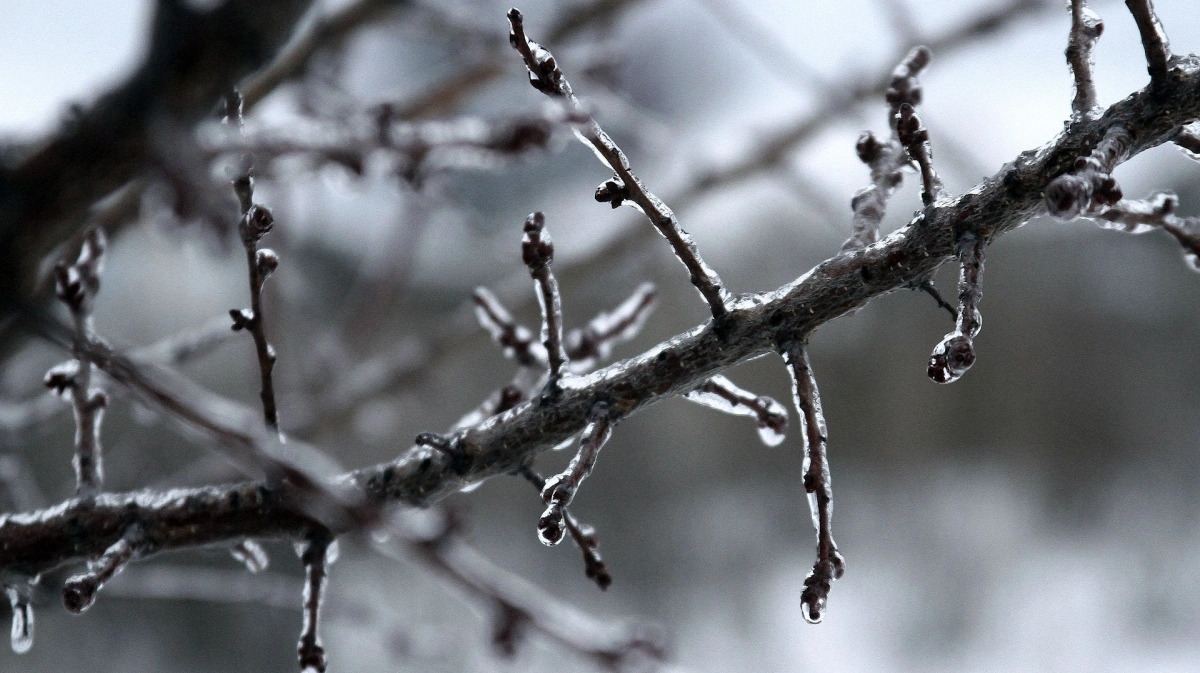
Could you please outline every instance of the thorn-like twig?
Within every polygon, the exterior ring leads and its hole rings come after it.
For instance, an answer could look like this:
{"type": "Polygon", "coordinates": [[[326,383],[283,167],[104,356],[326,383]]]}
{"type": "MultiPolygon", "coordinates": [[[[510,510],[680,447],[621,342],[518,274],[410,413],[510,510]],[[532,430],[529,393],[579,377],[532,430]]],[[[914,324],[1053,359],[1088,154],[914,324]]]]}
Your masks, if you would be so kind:
{"type": "Polygon", "coordinates": [[[1097,96],[1092,74],[1093,64],[1092,51],[1104,28],[1102,18],[1089,8],[1085,0],[1072,0],[1070,9],[1072,21],[1068,44],[1064,54],[1074,77],[1075,94],[1072,104],[1072,111],[1075,116],[1082,116],[1097,107],[1097,96]]]}
{"type": "Polygon", "coordinates": [[[95,601],[98,591],[139,554],[142,543],[142,533],[140,525],[132,524],[121,538],[106,550],[102,556],[90,563],[87,573],[71,577],[63,585],[63,602],[68,611],[79,614],[88,609],[95,601]]]}
{"type": "Polygon", "coordinates": [[[564,511],[571,503],[584,479],[590,474],[596,462],[599,452],[609,438],[616,420],[613,415],[609,404],[601,402],[594,405],[590,413],[589,420],[580,437],[578,451],[564,471],[546,480],[542,490],[542,498],[548,506],[538,521],[538,537],[541,542],[549,546],[556,545],[562,540],[565,528],[564,511]]]}
{"type": "Polygon", "coordinates": [[[578,119],[577,126],[579,135],[615,173],[615,177],[604,184],[597,193],[597,200],[613,202],[614,207],[624,200],[637,206],[668,241],[676,255],[689,271],[692,282],[707,302],[714,319],[721,320],[728,312],[729,295],[716,272],[703,262],[693,239],[680,225],[674,213],[659,198],[649,191],[631,169],[626,155],[601,128],[578,100],[552,54],[525,35],[521,11],[514,8],[507,13],[511,28],[510,42],[520,55],[529,71],[530,84],[549,96],[563,100],[578,119]]]}
{"type": "Polygon", "coordinates": [[[103,391],[92,386],[93,363],[86,355],[86,345],[94,339],[92,312],[103,269],[106,238],[101,228],[93,227],[86,231],[79,256],[74,264],[59,263],[55,268],[57,296],[69,309],[74,327],[72,353],[74,360],[50,370],[45,377],[44,384],[62,395],[69,394],[74,412],[76,428],[73,464],[76,476],[76,493],[81,496],[93,496],[101,491],[103,482],[102,448],[100,434],[103,415],[108,399],[103,391]]]}
{"type": "Polygon", "coordinates": [[[832,535],[831,521],[832,511],[832,492],[830,471],[827,458],[827,432],[816,381],[809,360],[806,347],[803,343],[795,342],[786,348],[784,354],[792,376],[794,400],[805,429],[804,488],[807,493],[814,526],[817,532],[817,560],[805,583],[801,598],[804,618],[811,623],[819,623],[823,617],[832,582],[843,577],[846,562],[838,550],[832,535]]]}
{"type": "Polygon", "coordinates": [[[738,387],[723,375],[717,375],[705,381],[691,391],[685,394],[684,398],[701,405],[734,415],[755,418],[760,438],[766,446],[776,446],[784,440],[788,422],[788,416],[785,406],[769,397],[755,395],[738,387]]]}
{"type": "Polygon", "coordinates": [[[1156,14],[1151,0],[1126,0],[1125,4],[1133,16],[1137,24],[1144,50],[1152,89],[1161,89],[1166,82],[1168,66],[1171,56],[1168,39],[1164,29],[1156,14]]]}
{"type": "Polygon", "coordinates": [[[957,252],[961,265],[958,318],[955,331],[950,333],[935,347],[928,364],[928,376],[937,383],[950,383],[960,378],[975,362],[976,356],[972,339],[981,331],[982,319],[977,307],[982,297],[982,281],[985,241],[973,234],[963,234],[958,243],[957,252]]]}
{"type": "Polygon", "coordinates": [[[553,242],[545,226],[544,216],[540,211],[528,215],[524,225],[524,236],[522,242],[522,258],[534,280],[542,315],[541,338],[547,354],[548,374],[547,389],[554,390],[568,363],[563,344],[562,309],[558,285],[551,269],[554,252],[553,242]]]}
{"type": "Polygon", "coordinates": [[[1115,125],[1108,130],[1090,155],[1076,160],[1071,172],[1058,176],[1048,184],[1044,191],[1046,206],[1050,215],[1063,220],[1069,220],[1079,216],[1097,212],[1119,201],[1122,197],[1121,189],[1111,174],[1115,167],[1126,158],[1132,139],[1128,130],[1123,125],[1115,125]]]}

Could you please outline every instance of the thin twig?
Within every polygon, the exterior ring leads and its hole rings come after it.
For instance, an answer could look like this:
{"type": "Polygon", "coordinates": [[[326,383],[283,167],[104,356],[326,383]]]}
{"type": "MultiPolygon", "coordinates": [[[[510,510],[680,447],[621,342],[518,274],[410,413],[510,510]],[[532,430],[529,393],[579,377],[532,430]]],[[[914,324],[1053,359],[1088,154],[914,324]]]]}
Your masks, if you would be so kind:
{"type": "Polygon", "coordinates": [[[1136,21],[1143,46],[1152,88],[1159,89],[1165,84],[1171,55],[1168,39],[1155,11],[1151,0],[1126,0],[1126,5],[1136,21]]]}
{"type": "Polygon", "coordinates": [[[1075,115],[1087,114],[1097,107],[1097,96],[1092,74],[1094,64],[1092,52],[1104,28],[1103,20],[1087,6],[1086,0],[1071,0],[1071,15],[1072,23],[1065,55],[1073,75],[1075,86],[1075,94],[1072,104],[1072,110],[1075,115]]]}

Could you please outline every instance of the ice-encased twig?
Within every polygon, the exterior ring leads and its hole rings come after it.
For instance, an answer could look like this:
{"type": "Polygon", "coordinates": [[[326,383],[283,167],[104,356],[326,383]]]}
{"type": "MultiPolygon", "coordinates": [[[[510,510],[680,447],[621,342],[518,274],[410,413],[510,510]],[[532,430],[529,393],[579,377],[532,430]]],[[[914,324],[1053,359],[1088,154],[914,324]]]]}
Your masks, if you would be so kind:
{"type": "Polygon", "coordinates": [[[565,338],[565,348],[573,371],[579,373],[588,370],[599,361],[607,359],[613,346],[633,338],[641,329],[646,319],[653,310],[656,302],[656,287],[651,283],[643,283],[623,302],[611,311],[600,313],[583,328],[570,331],[565,338]]]}
{"type": "Polygon", "coordinates": [[[1100,226],[1133,234],[1138,234],[1160,228],[1172,235],[1183,248],[1185,260],[1192,270],[1200,272],[1200,218],[1192,217],[1180,217],[1174,213],[1178,205],[1178,198],[1175,194],[1163,192],[1155,194],[1144,200],[1122,200],[1098,214],[1092,216],[1100,226]]]}
{"type": "Polygon", "coordinates": [[[136,524],[130,526],[122,537],[105,551],[103,555],[89,564],[88,572],[67,579],[63,588],[63,602],[68,611],[79,614],[85,611],[94,603],[99,590],[137,556],[142,545],[142,534],[141,527],[136,524]]]}
{"type": "Polygon", "coordinates": [[[524,33],[522,12],[514,8],[507,13],[511,28],[510,42],[520,55],[529,71],[530,82],[535,88],[552,97],[562,99],[578,119],[576,129],[581,140],[591,147],[603,163],[615,172],[615,178],[605,183],[597,193],[597,200],[611,202],[615,207],[625,200],[633,203],[650,219],[651,223],[667,239],[676,255],[688,270],[692,282],[708,304],[714,319],[721,319],[727,314],[730,297],[716,272],[702,261],[693,238],[681,226],[673,211],[647,188],[632,171],[626,155],[604,131],[575,96],[572,89],[551,53],[524,33]]]}
{"type": "Polygon", "coordinates": [[[724,376],[718,375],[705,381],[682,397],[692,402],[733,415],[755,418],[760,438],[766,446],[776,446],[784,440],[788,421],[788,415],[785,407],[770,397],[758,396],[737,386],[724,376]]]}
{"type": "Polygon", "coordinates": [[[538,343],[529,329],[515,321],[496,296],[484,287],[478,287],[473,294],[473,299],[477,320],[484,329],[488,331],[494,341],[503,348],[506,356],[511,358],[524,367],[543,367],[547,363],[543,344],[538,343]]]}
{"type": "Polygon", "coordinates": [[[975,363],[976,355],[973,345],[973,338],[981,331],[982,319],[977,306],[982,297],[982,280],[985,243],[983,239],[968,233],[960,237],[957,248],[957,253],[961,266],[959,289],[959,307],[955,331],[947,334],[935,348],[929,360],[928,375],[936,383],[950,383],[959,379],[975,363]]]}
{"type": "Polygon", "coordinates": [[[24,654],[32,648],[34,633],[34,614],[30,599],[31,588],[28,582],[14,583],[5,584],[5,588],[12,610],[11,637],[11,648],[15,654],[24,654]]]}
{"type": "Polygon", "coordinates": [[[567,357],[563,345],[562,310],[558,285],[551,269],[554,252],[553,242],[545,226],[544,216],[540,211],[527,216],[523,229],[522,258],[534,280],[542,315],[541,339],[546,351],[548,370],[548,386],[554,387],[563,374],[567,364],[567,357]]]}
{"type": "Polygon", "coordinates": [[[327,665],[326,655],[318,633],[319,619],[327,576],[331,545],[335,543],[331,535],[323,532],[313,532],[301,552],[301,559],[305,569],[305,578],[303,592],[303,626],[298,645],[298,657],[301,673],[324,673],[327,665]]]}
{"type": "Polygon", "coordinates": [[[1171,55],[1168,38],[1162,25],[1157,16],[1151,0],[1126,0],[1126,5],[1136,21],[1143,46],[1152,88],[1161,88],[1165,81],[1171,55]]]}
{"type": "MultiPolygon", "coordinates": [[[[585,575],[598,585],[600,589],[605,590],[612,584],[612,575],[600,554],[598,540],[593,526],[579,522],[568,509],[563,508],[563,518],[567,531],[582,553],[585,565],[585,575]]],[[[541,493],[544,489],[547,480],[530,466],[526,465],[519,470],[519,474],[532,484],[541,493]]]]}
{"type": "Polygon", "coordinates": [[[1087,7],[1086,0],[1071,0],[1072,23],[1065,55],[1074,79],[1075,95],[1072,104],[1073,115],[1082,116],[1097,107],[1097,97],[1092,72],[1094,63],[1092,53],[1096,43],[1103,31],[1104,25],[1100,16],[1087,7]]]}
{"type": "Polygon", "coordinates": [[[805,583],[801,598],[804,618],[811,623],[818,623],[823,617],[832,582],[844,575],[845,563],[834,541],[831,528],[832,502],[831,476],[827,458],[827,432],[816,381],[809,360],[806,347],[803,343],[795,342],[786,349],[785,356],[792,378],[795,404],[804,425],[806,450],[804,462],[804,484],[817,534],[817,560],[805,583]]]}
{"type": "Polygon", "coordinates": [[[94,337],[92,311],[99,288],[107,244],[103,229],[93,226],[86,231],[77,261],[71,265],[61,262],[55,268],[56,292],[58,299],[68,307],[74,326],[72,353],[75,361],[51,369],[45,377],[44,384],[63,395],[69,394],[74,413],[76,429],[73,465],[76,476],[76,493],[81,496],[93,496],[102,489],[103,477],[102,449],[100,432],[103,415],[108,399],[103,391],[92,386],[92,361],[84,355],[86,346],[94,337]]]}
{"type": "Polygon", "coordinates": [[[578,451],[564,471],[547,479],[542,489],[542,497],[548,506],[538,521],[538,535],[541,542],[549,546],[555,545],[562,541],[565,527],[564,511],[571,503],[580,485],[593,469],[600,450],[610,437],[614,423],[609,405],[602,402],[593,405],[588,424],[581,434],[578,451]]]}
{"type": "Polygon", "coordinates": [[[1066,220],[1096,212],[1119,201],[1122,197],[1122,191],[1111,174],[1115,167],[1126,158],[1133,139],[1128,130],[1122,125],[1118,124],[1110,127],[1090,155],[1078,159],[1073,170],[1057,177],[1048,184],[1044,191],[1044,199],[1049,214],[1059,219],[1066,220]]]}

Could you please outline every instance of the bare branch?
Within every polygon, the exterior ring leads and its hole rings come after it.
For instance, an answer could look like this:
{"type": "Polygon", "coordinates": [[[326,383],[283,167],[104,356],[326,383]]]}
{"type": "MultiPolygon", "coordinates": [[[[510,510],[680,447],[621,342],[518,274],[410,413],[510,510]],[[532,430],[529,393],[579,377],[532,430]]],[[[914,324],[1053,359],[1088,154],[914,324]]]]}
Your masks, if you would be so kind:
{"type": "Polygon", "coordinates": [[[1075,84],[1075,96],[1072,102],[1072,110],[1075,115],[1087,114],[1097,107],[1097,97],[1092,75],[1094,63],[1092,53],[1094,47],[1104,28],[1103,20],[1087,6],[1086,0],[1071,0],[1071,14],[1072,22],[1068,44],[1065,54],[1073,75],[1075,84]]]}
{"type": "Polygon", "coordinates": [[[1151,79],[1151,88],[1156,89],[1161,88],[1165,83],[1171,54],[1167,37],[1162,25],[1156,14],[1151,0],[1126,0],[1126,5],[1136,21],[1143,45],[1149,74],[1151,79]]]}
{"type": "Polygon", "coordinates": [[[832,504],[831,480],[826,448],[827,432],[816,382],[808,357],[806,346],[801,342],[794,342],[786,348],[784,354],[792,375],[795,404],[804,424],[805,436],[804,483],[818,540],[817,559],[812,571],[805,581],[805,588],[801,597],[804,618],[812,624],[822,620],[832,582],[844,574],[845,562],[833,539],[831,526],[832,504]]]}
{"type": "Polygon", "coordinates": [[[45,377],[45,385],[63,395],[68,391],[75,414],[76,430],[73,464],[76,475],[76,493],[81,496],[91,496],[101,491],[103,480],[102,451],[100,436],[101,421],[108,399],[103,391],[92,386],[92,364],[85,354],[86,345],[94,339],[92,309],[100,284],[106,240],[102,230],[94,227],[87,230],[78,260],[70,266],[61,261],[55,268],[57,296],[69,309],[74,325],[73,353],[75,360],[51,369],[45,377]]]}
{"type": "Polygon", "coordinates": [[[531,84],[546,95],[563,100],[578,118],[578,132],[582,140],[592,147],[602,162],[615,171],[615,176],[597,190],[596,197],[598,201],[611,203],[615,209],[626,200],[636,205],[668,241],[676,255],[689,271],[692,282],[709,305],[714,319],[719,321],[726,315],[729,296],[716,272],[704,263],[690,234],[683,230],[671,209],[649,190],[632,171],[624,153],[601,128],[575,96],[569,83],[551,53],[525,35],[522,14],[514,8],[507,14],[512,30],[509,41],[522,57],[528,70],[531,84]]]}

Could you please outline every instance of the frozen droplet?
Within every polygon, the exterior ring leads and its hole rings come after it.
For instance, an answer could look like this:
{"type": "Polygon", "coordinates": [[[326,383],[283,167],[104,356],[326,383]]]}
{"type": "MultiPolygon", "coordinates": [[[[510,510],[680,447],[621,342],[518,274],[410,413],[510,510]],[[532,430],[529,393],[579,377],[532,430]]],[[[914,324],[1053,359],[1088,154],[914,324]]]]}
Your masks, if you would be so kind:
{"type": "Polygon", "coordinates": [[[556,546],[563,540],[565,531],[564,517],[560,506],[551,504],[544,512],[538,522],[537,528],[539,541],[545,546],[556,546]]]}
{"type": "Polygon", "coordinates": [[[806,622],[810,624],[817,624],[822,621],[827,601],[823,598],[811,598],[802,604],[802,615],[806,622]]]}
{"type": "Polygon", "coordinates": [[[27,597],[23,595],[15,588],[9,587],[7,591],[12,608],[11,648],[17,654],[23,654],[29,651],[32,647],[34,631],[34,617],[32,608],[27,597]]]}
{"type": "Polygon", "coordinates": [[[246,539],[233,546],[230,551],[232,556],[237,560],[244,564],[251,573],[257,573],[266,570],[269,565],[269,557],[264,548],[252,539],[246,539]]]}
{"type": "Polygon", "coordinates": [[[1194,252],[1185,252],[1185,260],[1190,269],[1197,272],[1200,272],[1200,255],[1194,252]]]}
{"type": "Polygon", "coordinates": [[[325,564],[328,566],[336,562],[340,557],[340,547],[339,540],[335,539],[328,544],[325,553],[325,564]]]}

